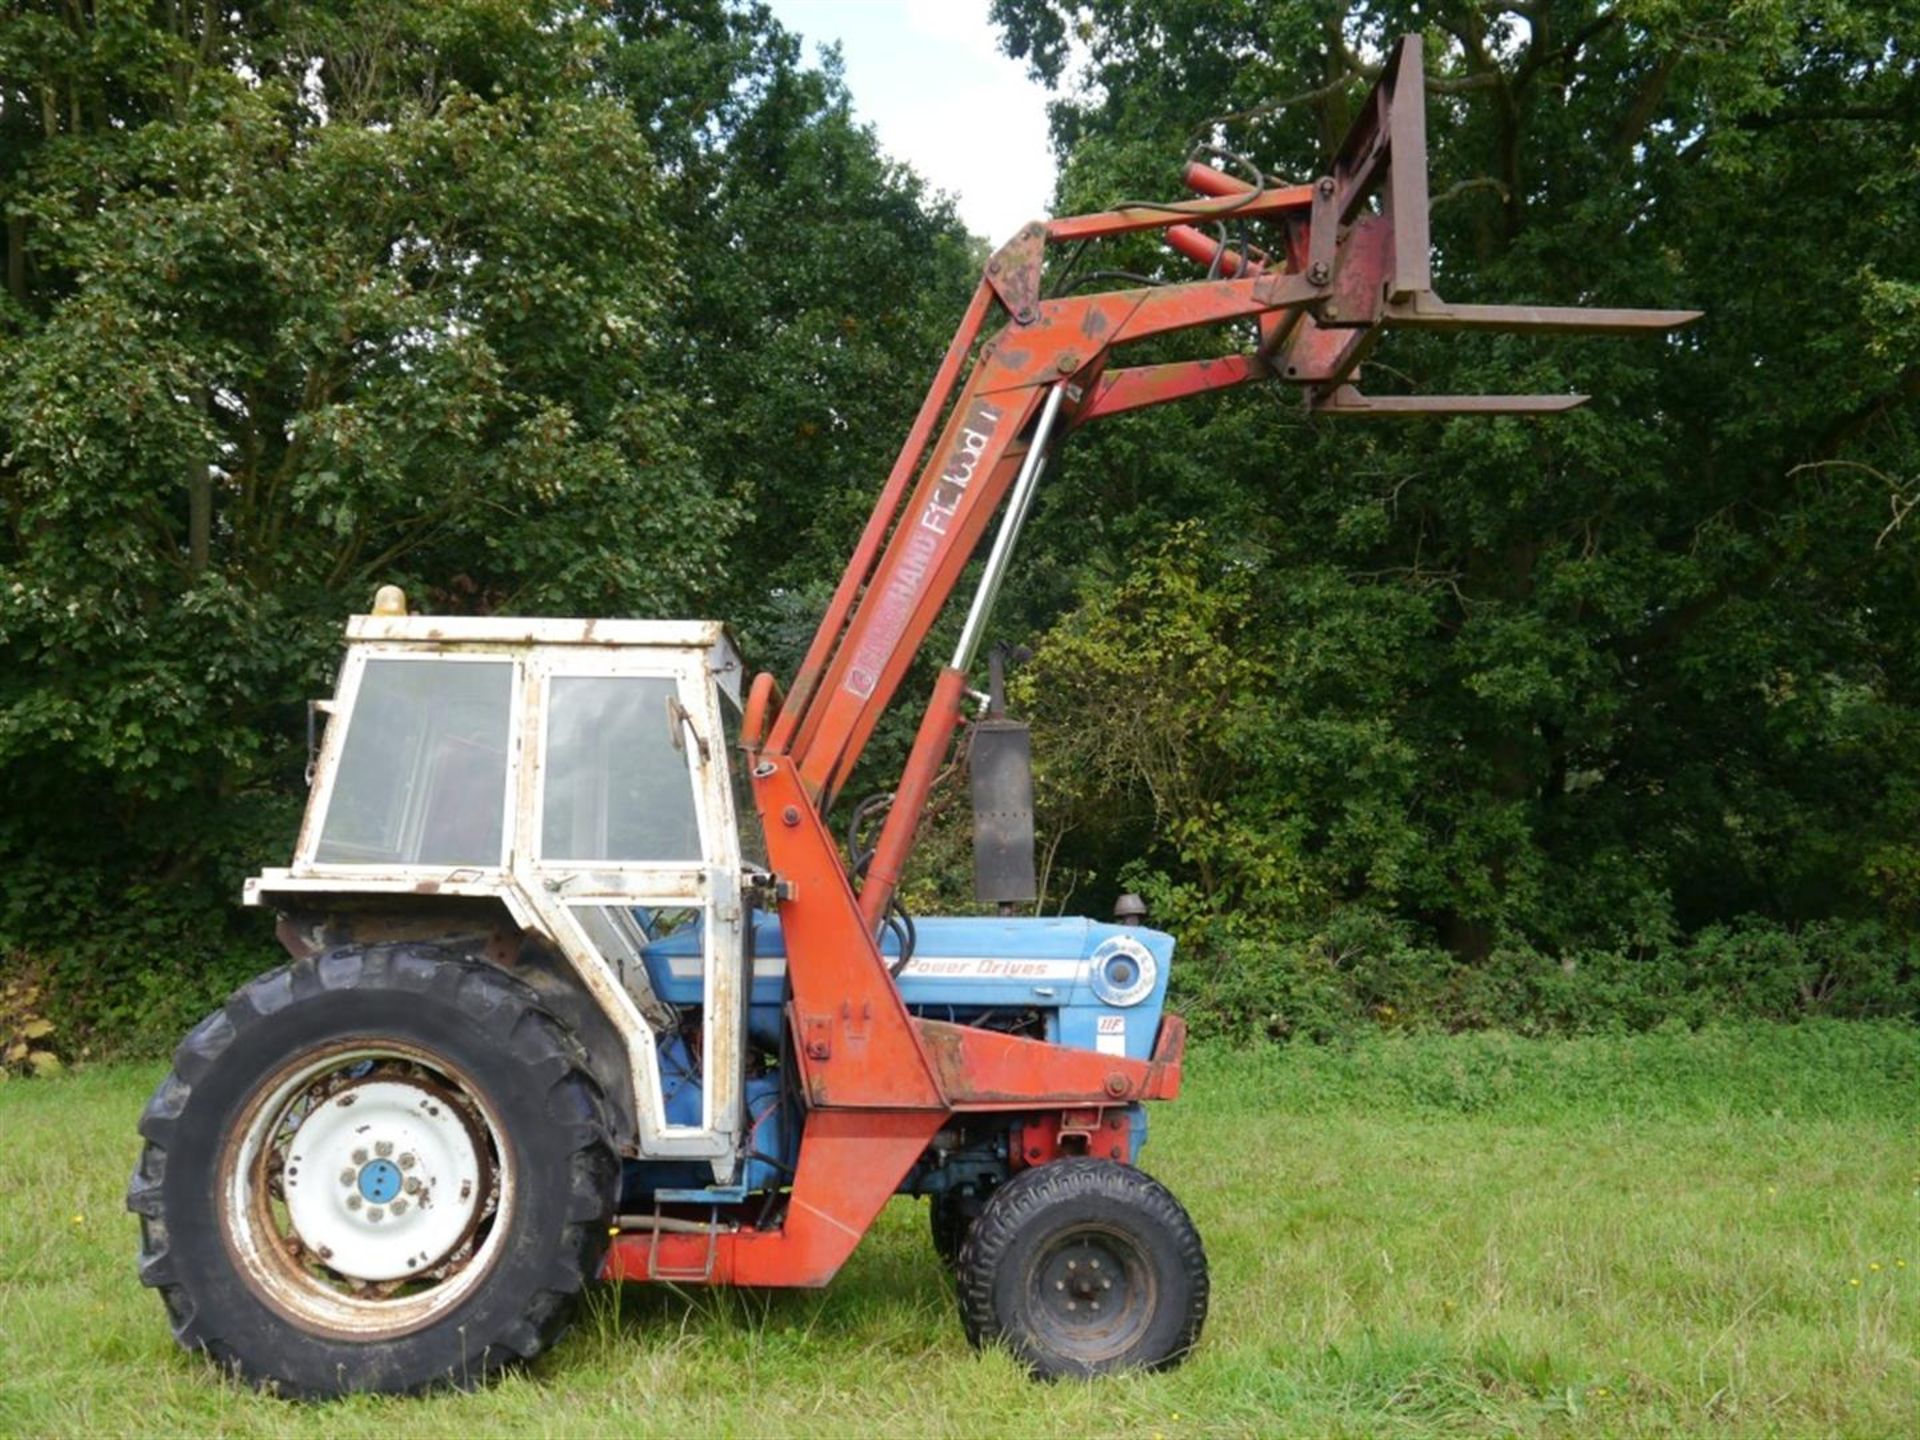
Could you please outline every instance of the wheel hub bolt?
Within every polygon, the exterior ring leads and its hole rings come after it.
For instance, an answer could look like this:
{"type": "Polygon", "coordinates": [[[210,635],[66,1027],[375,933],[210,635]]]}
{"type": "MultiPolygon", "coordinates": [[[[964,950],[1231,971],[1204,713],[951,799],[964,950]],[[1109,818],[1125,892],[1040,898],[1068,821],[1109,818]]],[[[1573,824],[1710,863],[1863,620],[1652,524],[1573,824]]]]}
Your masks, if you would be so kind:
{"type": "Polygon", "coordinates": [[[381,1207],[375,1206],[367,1209],[366,1218],[371,1222],[378,1222],[384,1219],[385,1212],[381,1207]]]}
{"type": "Polygon", "coordinates": [[[403,1170],[411,1170],[417,1162],[413,1153],[407,1152],[398,1156],[398,1163],[403,1170]]]}
{"type": "Polygon", "coordinates": [[[382,1158],[391,1157],[394,1148],[391,1142],[385,1141],[380,1141],[375,1144],[374,1149],[376,1155],[382,1158]]]}
{"type": "Polygon", "coordinates": [[[408,1201],[404,1198],[397,1198],[391,1202],[390,1210],[396,1217],[404,1214],[408,1207],[408,1201]]]}
{"type": "Polygon", "coordinates": [[[354,1193],[349,1195],[346,1203],[349,1210],[359,1210],[363,1205],[362,1199],[358,1193],[354,1193]]]}
{"type": "Polygon", "coordinates": [[[1113,1282],[1109,1279],[1102,1279],[1101,1284],[1102,1291],[1111,1290],[1113,1282]]]}
{"type": "Polygon", "coordinates": [[[1099,1259],[1095,1258],[1090,1260],[1090,1268],[1097,1270],[1100,1268],[1100,1263],[1099,1259]]]}
{"type": "Polygon", "coordinates": [[[356,1173],[353,1169],[349,1168],[340,1171],[340,1182],[343,1187],[352,1188],[356,1179],[356,1173]]]}
{"type": "Polygon", "coordinates": [[[365,1148],[356,1148],[352,1153],[351,1157],[352,1163],[357,1166],[366,1164],[370,1158],[369,1153],[365,1148]]]}

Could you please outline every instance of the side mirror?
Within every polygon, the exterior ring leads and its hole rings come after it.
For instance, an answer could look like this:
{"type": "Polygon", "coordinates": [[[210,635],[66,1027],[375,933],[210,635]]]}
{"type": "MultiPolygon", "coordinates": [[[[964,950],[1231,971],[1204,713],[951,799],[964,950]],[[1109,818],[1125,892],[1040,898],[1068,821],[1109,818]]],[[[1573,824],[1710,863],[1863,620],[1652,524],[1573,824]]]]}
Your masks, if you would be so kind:
{"type": "Polygon", "coordinates": [[[683,729],[692,735],[701,761],[705,762],[711,759],[709,743],[700,732],[694,718],[676,696],[670,694],[666,700],[666,708],[670,742],[675,750],[684,751],[683,729]]]}

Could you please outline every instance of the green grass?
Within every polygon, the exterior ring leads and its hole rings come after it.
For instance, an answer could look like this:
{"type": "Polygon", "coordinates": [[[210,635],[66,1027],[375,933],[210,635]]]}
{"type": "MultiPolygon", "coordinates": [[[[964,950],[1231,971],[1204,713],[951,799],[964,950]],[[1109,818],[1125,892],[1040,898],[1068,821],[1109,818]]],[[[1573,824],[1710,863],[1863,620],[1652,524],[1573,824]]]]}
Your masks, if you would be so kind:
{"type": "Polygon", "coordinates": [[[0,1087],[0,1436],[108,1432],[354,1436],[656,1434],[1273,1434],[1354,1436],[1725,1434],[1909,1436],[1920,1432],[1920,1031],[1892,1025],[1812,1024],[1564,1041],[1480,1037],[1376,1039],[1348,1048],[1197,1052],[1184,1101],[1158,1111],[1147,1162],[1191,1208],[1212,1254],[1215,1303],[1201,1351],[1178,1372],[1082,1385],[1032,1385],[1005,1357],[968,1350],[917,1204],[897,1200],[832,1288],[818,1294],[601,1290],[571,1335],[533,1370],[475,1395],[292,1406],[245,1392],[173,1346],[158,1303],[132,1276],[133,1221],[120,1210],[135,1118],[159,1067],[117,1066],[0,1087]]]}

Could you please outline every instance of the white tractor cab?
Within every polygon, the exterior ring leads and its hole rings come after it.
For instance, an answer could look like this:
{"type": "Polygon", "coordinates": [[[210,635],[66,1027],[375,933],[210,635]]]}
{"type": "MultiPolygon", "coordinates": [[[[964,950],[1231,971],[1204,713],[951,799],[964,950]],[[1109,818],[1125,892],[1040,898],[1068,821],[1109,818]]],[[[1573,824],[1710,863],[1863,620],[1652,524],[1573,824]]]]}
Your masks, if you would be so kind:
{"type": "MultiPolygon", "coordinates": [[[[345,662],[312,767],[312,793],[292,864],[247,881],[246,902],[281,911],[280,940],[296,958],[395,942],[468,947],[527,983],[584,1044],[584,1063],[612,1105],[615,1143],[626,1166],[622,1209],[667,1203],[741,1203],[790,1175],[803,1118],[782,1090],[779,1062],[787,1038],[785,945],[761,860],[761,835],[733,749],[740,724],[742,661],[719,623],[424,617],[388,613],[351,617],[345,662]]],[[[1067,918],[923,917],[884,938],[902,996],[912,1011],[1120,1056],[1147,1057],[1160,1024],[1173,940],[1146,928],[1067,918]]],[[[952,1201],[946,1232],[1005,1169],[1005,1155],[950,1147],[902,1188],[952,1201]]],[[[1145,1139],[1145,1116],[1134,1106],[1125,1150],[1132,1159],[1145,1139]]]]}
{"type": "Polygon", "coordinates": [[[623,1144],[646,1156],[711,1162],[715,1181],[732,1180],[741,1139],[745,974],[742,829],[728,778],[727,739],[738,732],[742,666],[733,642],[719,623],[418,617],[374,614],[350,618],[346,656],[313,767],[310,800],[292,864],[248,880],[245,901],[282,911],[281,941],[296,955],[385,940],[482,938],[583,1036],[601,1086],[618,1099],[623,1144]],[[641,957],[648,943],[688,924],[700,938],[702,1102],[697,1116],[669,1116],[655,1035],[677,1031],[679,1016],[652,985],[641,957]]]}

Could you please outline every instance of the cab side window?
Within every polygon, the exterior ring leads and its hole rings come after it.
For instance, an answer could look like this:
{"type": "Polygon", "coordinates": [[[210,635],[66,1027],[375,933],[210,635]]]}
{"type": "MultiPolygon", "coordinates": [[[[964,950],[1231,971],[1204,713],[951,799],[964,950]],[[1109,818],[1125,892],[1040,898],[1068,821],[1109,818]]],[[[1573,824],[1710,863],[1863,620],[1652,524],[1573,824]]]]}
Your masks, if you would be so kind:
{"type": "Polygon", "coordinates": [[[502,866],[508,745],[514,666],[511,662],[372,658],[364,666],[314,858],[317,863],[474,866],[492,868],[502,866]]]}
{"type": "Polygon", "coordinates": [[[556,676],[551,682],[547,714],[547,744],[542,811],[541,855],[545,860],[701,863],[702,851],[688,750],[675,745],[677,688],[673,679],[661,677],[556,676]]]}

